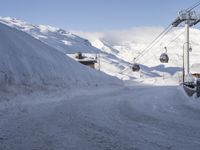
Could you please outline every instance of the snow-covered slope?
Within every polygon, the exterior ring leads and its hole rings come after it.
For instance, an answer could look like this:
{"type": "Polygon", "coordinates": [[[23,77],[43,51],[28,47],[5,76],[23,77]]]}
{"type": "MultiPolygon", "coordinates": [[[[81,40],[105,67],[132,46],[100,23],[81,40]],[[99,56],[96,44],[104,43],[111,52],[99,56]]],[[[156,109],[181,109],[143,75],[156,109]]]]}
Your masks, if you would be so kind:
{"type": "Polygon", "coordinates": [[[9,26],[16,28],[25,32],[42,41],[48,45],[55,48],[60,51],[66,53],[72,53],[80,51],[83,52],[94,52],[92,53],[99,51],[97,48],[93,47],[89,41],[71,33],[64,30],[46,25],[36,25],[30,24],[20,20],[14,18],[6,17],[4,18],[0,17],[0,22],[9,26]]]}
{"type": "MultiPolygon", "coordinates": [[[[105,32],[104,36],[99,37],[94,35],[95,36],[87,36],[87,32],[84,37],[89,37],[92,44],[94,46],[104,51],[108,52],[108,51],[113,54],[115,54],[120,58],[129,62],[133,61],[134,57],[138,56],[141,52],[157,35],[161,33],[162,29],[158,28],[156,31],[155,28],[143,29],[135,29],[133,33],[133,31],[129,33],[131,37],[126,37],[126,33],[121,33],[121,36],[116,33],[112,35],[114,36],[107,35],[105,32]],[[116,35],[120,36],[116,38],[116,35]]],[[[154,66],[162,64],[159,61],[159,56],[165,51],[164,47],[166,46],[168,51],[167,52],[170,58],[169,64],[165,65],[166,66],[174,66],[178,67],[182,66],[183,45],[185,42],[185,29],[183,28],[174,28],[171,32],[166,35],[166,36],[150,49],[141,57],[139,57],[138,62],[148,66],[154,66]]],[[[200,55],[199,48],[200,50],[200,45],[199,41],[200,37],[200,30],[191,27],[190,32],[190,40],[192,48],[191,57],[191,65],[198,62],[200,55]]],[[[84,36],[84,33],[80,34],[80,35],[84,36]]]]}
{"type": "MultiPolygon", "coordinates": [[[[98,43],[99,41],[97,48],[91,45],[89,41],[73,34],[62,29],[57,28],[49,26],[41,25],[36,25],[30,24],[20,20],[8,17],[5,18],[0,18],[0,22],[7,25],[15,28],[19,30],[23,31],[40,40],[46,44],[57,49],[57,50],[66,54],[67,53],[75,53],[79,51],[83,52],[84,53],[91,53],[95,54],[97,53],[101,53],[101,71],[102,71],[110,75],[117,76],[118,78],[128,80],[133,78],[138,77],[138,74],[129,73],[123,74],[119,73],[130,64],[126,61],[122,59],[120,59],[118,54],[119,52],[110,46],[109,47],[109,43],[106,44],[106,42],[102,43],[99,39],[98,43]]],[[[151,73],[147,71],[149,75],[151,73]]]]}
{"type": "MultiPolygon", "coordinates": [[[[185,42],[185,28],[175,28],[170,32],[161,40],[151,48],[145,52],[142,56],[137,59],[137,63],[140,63],[142,66],[142,71],[140,74],[141,76],[145,76],[148,78],[157,77],[168,78],[175,77],[177,81],[181,78],[182,74],[183,54],[183,46],[185,42]],[[167,48],[167,53],[170,59],[168,64],[164,64],[160,63],[159,58],[161,54],[165,52],[164,46],[168,47],[167,48]]],[[[141,54],[142,50],[147,47],[152,40],[163,31],[163,28],[146,28],[142,27],[140,28],[136,28],[125,31],[114,31],[110,33],[91,33],[77,32],[77,34],[89,39],[91,41],[92,45],[106,52],[110,53],[123,60],[129,62],[133,62],[133,58],[141,54]]],[[[191,66],[195,64],[199,63],[200,55],[200,45],[199,41],[200,37],[200,30],[191,27],[190,32],[190,42],[192,47],[192,51],[190,54],[190,58],[191,66]]],[[[132,70],[128,69],[124,72],[130,76],[131,76],[131,71],[132,70]]]]}
{"type": "Polygon", "coordinates": [[[54,27],[42,25],[36,25],[30,24],[20,20],[13,18],[8,17],[4,18],[0,18],[0,22],[9,26],[25,32],[38,39],[48,45],[65,54],[75,53],[79,51],[85,53],[93,54],[94,57],[96,53],[101,53],[101,71],[113,76],[116,76],[121,79],[130,79],[129,75],[121,75],[119,72],[123,69],[128,65],[128,62],[124,61],[124,60],[117,57],[117,53],[113,53],[114,49],[110,50],[111,46],[110,48],[105,46],[103,51],[102,52],[100,47],[100,49],[93,47],[90,42],[87,40],[73,34],[62,29],[61,29],[54,27]]]}
{"type": "Polygon", "coordinates": [[[113,83],[118,81],[100,72],[93,70],[78,63],[69,58],[62,53],[48,46],[42,42],[21,31],[15,29],[0,23],[0,84],[1,86],[17,84],[22,85],[41,85],[72,86],[80,86],[94,84],[92,85],[101,84],[106,84],[113,83]]]}
{"type": "MultiPolygon", "coordinates": [[[[20,20],[7,17],[8,18],[0,18],[0,22],[10,26],[26,32],[36,38],[40,40],[50,46],[55,48],[59,51],[65,53],[74,53],[78,51],[85,53],[101,53],[101,71],[102,71],[110,75],[116,76],[121,79],[126,80],[135,79],[140,78],[139,81],[149,80],[148,83],[153,78],[153,82],[159,78],[169,78],[173,77],[176,81],[177,84],[181,78],[182,58],[182,52],[184,40],[184,29],[178,28],[173,30],[151,49],[136,61],[141,64],[141,72],[132,72],[129,62],[132,62],[134,57],[138,56],[145,47],[164,29],[162,28],[137,28],[132,31],[120,32],[118,33],[112,32],[108,34],[102,32],[99,37],[97,33],[96,36],[88,36],[88,33],[81,33],[77,32],[77,34],[89,39],[90,42],[87,40],[61,29],[49,26],[39,25],[33,25],[20,20]],[[168,64],[161,64],[159,61],[159,55],[166,51],[163,49],[166,45],[168,49],[168,53],[170,60],[168,64]]],[[[193,50],[191,53],[191,65],[198,63],[200,56],[198,49],[199,49],[200,45],[197,40],[200,38],[200,31],[196,29],[191,29],[191,41],[193,50]]]]}

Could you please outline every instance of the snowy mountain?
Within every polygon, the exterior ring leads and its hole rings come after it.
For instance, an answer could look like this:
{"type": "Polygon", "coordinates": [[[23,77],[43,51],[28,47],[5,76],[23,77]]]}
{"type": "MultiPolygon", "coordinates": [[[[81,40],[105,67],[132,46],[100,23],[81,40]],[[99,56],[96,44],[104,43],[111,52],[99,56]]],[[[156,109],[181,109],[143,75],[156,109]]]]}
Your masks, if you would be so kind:
{"type": "MultiPolygon", "coordinates": [[[[87,40],[73,34],[62,29],[57,28],[46,25],[33,25],[17,19],[8,17],[4,18],[0,17],[0,22],[9,26],[25,32],[38,39],[48,45],[65,54],[75,53],[80,51],[81,52],[86,53],[93,54],[93,57],[95,57],[96,53],[101,53],[101,71],[102,71],[110,75],[116,76],[120,78],[124,78],[129,79],[129,77],[124,77],[127,75],[122,75],[118,73],[128,65],[128,64],[129,63],[119,58],[114,54],[113,54],[108,51],[102,51],[99,49],[92,46],[90,42],[87,40]]],[[[99,67],[98,65],[97,68],[99,67]]]]}
{"type": "MultiPolygon", "coordinates": [[[[24,31],[48,45],[63,53],[75,53],[78,51],[91,55],[92,53],[94,58],[97,52],[100,54],[100,67],[102,71],[110,75],[115,76],[121,79],[126,80],[139,79],[140,82],[146,81],[151,83],[160,78],[169,78],[173,77],[177,84],[181,78],[182,64],[182,58],[184,38],[184,28],[177,28],[173,30],[168,34],[158,43],[138,59],[137,62],[141,64],[141,72],[132,72],[130,63],[132,63],[134,57],[138,56],[141,52],[163,29],[159,27],[151,28],[146,27],[133,29],[130,31],[116,32],[96,34],[88,33],[76,33],[79,35],[88,39],[87,40],[62,29],[57,28],[49,26],[41,25],[36,25],[30,24],[20,20],[7,17],[8,18],[0,18],[0,22],[20,30],[24,31]],[[168,47],[167,48],[167,52],[169,56],[170,60],[168,64],[164,64],[160,63],[159,58],[162,53],[165,52],[164,46],[168,47]]],[[[193,28],[191,31],[191,43],[193,51],[191,53],[191,65],[198,63],[200,55],[198,51],[200,45],[198,42],[200,31],[193,28]]]]}
{"type": "Polygon", "coordinates": [[[103,84],[116,83],[119,81],[108,76],[103,73],[93,70],[78,63],[69,58],[62,53],[48,46],[42,42],[21,31],[15,29],[0,23],[0,84],[2,88],[6,85],[15,85],[46,86],[51,86],[49,85],[58,86],[65,86],[69,87],[74,86],[96,85],[103,84]]]}
{"type": "MultiPolygon", "coordinates": [[[[90,33],[78,32],[76,33],[90,40],[92,45],[102,50],[110,53],[115,55],[119,58],[125,61],[129,62],[133,62],[133,58],[138,56],[136,62],[141,64],[142,68],[142,72],[140,74],[144,76],[152,78],[153,77],[162,77],[164,76],[168,78],[174,77],[177,78],[181,78],[182,74],[183,54],[183,46],[185,42],[185,28],[175,28],[169,32],[166,36],[151,48],[148,49],[143,55],[139,56],[149,43],[157,36],[163,31],[163,28],[152,28],[154,27],[146,28],[142,27],[140,28],[136,28],[125,31],[117,31],[109,33],[90,33]],[[167,47],[167,53],[169,57],[169,64],[162,64],[159,59],[161,54],[165,52],[164,46],[167,47]]],[[[199,48],[200,50],[200,45],[199,41],[200,37],[200,30],[191,27],[190,32],[190,41],[192,49],[192,52],[190,52],[190,62],[191,62],[190,66],[197,64],[199,61],[200,55],[199,48]]],[[[130,75],[132,70],[129,69],[124,72],[130,75]]]]}
{"type": "Polygon", "coordinates": [[[86,52],[92,52],[92,53],[100,51],[97,48],[93,47],[89,41],[71,33],[61,29],[49,26],[50,25],[36,25],[30,24],[20,20],[13,18],[8,17],[2,18],[1,16],[0,21],[0,22],[9,26],[25,32],[42,41],[48,45],[57,49],[65,53],[74,53],[79,51],[86,52]]]}
{"type": "MultiPolygon", "coordinates": [[[[92,45],[104,51],[111,52],[109,53],[115,54],[120,58],[129,62],[132,62],[134,57],[137,57],[148,44],[159,34],[160,34],[163,29],[159,28],[155,29],[156,28],[148,28],[148,30],[144,28],[140,28],[142,29],[136,29],[131,32],[130,30],[129,34],[131,34],[130,37],[126,37],[126,33],[121,33],[120,36],[119,35],[119,33],[113,33],[113,37],[109,34],[105,33],[103,36],[99,37],[94,34],[93,38],[92,36],[87,36],[87,32],[84,37],[89,37],[90,42],[91,40],[92,45]],[[118,36],[120,37],[116,38],[117,34],[118,36]]],[[[137,60],[138,62],[148,66],[153,66],[160,65],[159,58],[161,54],[165,52],[164,46],[165,47],[167,47],[167,52],[170,58],[169,65],[168,64],[165,66],[174,66],[178,67],[182,66],[183,45],[185,42],[185,29],[183,28],[175,28],[154,46],[151,48],[143,55],[137,60]]],[[[200,37],[200,30],[191,27],[190,32],[190,40],[192,48],[191,57],[191,65],[197,62],[198,58],[200,58],[200,54],[199,51],[200,45],[199,41],[200,37]]],[[[80,34],[80,35],[84,36],[84,33],[80,34]]]]}

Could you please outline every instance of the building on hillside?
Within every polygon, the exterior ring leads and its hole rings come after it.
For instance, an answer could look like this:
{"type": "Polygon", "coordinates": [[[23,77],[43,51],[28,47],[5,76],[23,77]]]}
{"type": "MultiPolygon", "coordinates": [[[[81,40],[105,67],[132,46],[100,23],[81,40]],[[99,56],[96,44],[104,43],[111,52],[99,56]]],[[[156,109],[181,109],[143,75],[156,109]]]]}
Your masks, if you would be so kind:
{"type": "Polygon", "coordinates": [[[67,54],[67,56],[68,56],[80,63],[94,69],[95,67],[96,62],[97,64],[97,60],[94,58],[85,56],[80,52],[79,52],[75,54],[67,54]]]}

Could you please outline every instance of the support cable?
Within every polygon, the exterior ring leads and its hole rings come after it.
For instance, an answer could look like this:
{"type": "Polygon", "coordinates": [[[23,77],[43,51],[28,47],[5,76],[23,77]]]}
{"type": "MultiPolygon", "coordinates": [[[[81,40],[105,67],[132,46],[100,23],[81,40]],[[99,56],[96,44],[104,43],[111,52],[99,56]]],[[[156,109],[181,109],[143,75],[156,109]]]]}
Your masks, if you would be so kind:
{"type": "Polygon", "coordinates": [[[185,10],[188,12],[190,12],[191,11],[200,5],[200,1],[199,1],[193,5],[185,10]]]}

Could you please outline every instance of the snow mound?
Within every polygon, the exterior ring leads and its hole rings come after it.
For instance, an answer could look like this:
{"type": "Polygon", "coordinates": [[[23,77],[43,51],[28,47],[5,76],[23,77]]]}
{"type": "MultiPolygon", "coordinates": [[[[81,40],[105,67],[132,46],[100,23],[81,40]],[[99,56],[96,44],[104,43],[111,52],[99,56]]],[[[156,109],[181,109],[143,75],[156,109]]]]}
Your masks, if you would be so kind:
{"type": "Polygon", "coordinates": [[[79,85],[100,84],[98,83],[105,84],[120,82],[100,72],[93,70],[78,63],[72,60],[66,56],[62,53],[48,46],[42,42],[21,31],[15,29],[0,23],[0,86],[11,85],[41,85],[66,86],[79,85]]]}

